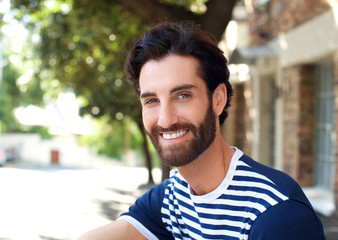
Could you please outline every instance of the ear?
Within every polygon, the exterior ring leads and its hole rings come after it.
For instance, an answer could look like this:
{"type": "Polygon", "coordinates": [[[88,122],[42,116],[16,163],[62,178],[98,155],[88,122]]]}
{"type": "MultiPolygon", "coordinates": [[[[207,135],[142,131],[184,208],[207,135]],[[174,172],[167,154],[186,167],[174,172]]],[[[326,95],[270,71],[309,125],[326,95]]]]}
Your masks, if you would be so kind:
{"type": "Polygon", "coordinates": [[[226,87],[224,83],[220,84],[219,84],[213,93],[213,109],[216,115],[218,116],[222,113],[225,106],[227,102],[227,91],[226,87]]]}

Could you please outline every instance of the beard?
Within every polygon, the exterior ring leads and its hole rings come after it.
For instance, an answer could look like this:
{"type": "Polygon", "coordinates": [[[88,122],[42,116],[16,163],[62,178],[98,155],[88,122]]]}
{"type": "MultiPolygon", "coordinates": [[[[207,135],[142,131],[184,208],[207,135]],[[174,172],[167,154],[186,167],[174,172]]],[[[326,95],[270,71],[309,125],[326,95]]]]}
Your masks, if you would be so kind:
{"type": "Polygon", "coordinates": [[[152,128],[150,133],[147,132],[162,162],[166,165],[172,167],[179,167],[184,166],[192,162],[206,150],[210,145],[214,141],[216,133],[216,118],[215,114],[213,110],[211,101],[209,101],[209,105],[204,119],[200,125],[196,127],[192,124],[186,123],[179,124],[175,124],[168,128],[162,128],[157,125],[152,128]],[[173,132],[184,129],[188,129],[193,135],[193,139],[188,142],[180,143],[174,143],[168,146],[164,147],[160,146],[160,132],[173,132]]]}

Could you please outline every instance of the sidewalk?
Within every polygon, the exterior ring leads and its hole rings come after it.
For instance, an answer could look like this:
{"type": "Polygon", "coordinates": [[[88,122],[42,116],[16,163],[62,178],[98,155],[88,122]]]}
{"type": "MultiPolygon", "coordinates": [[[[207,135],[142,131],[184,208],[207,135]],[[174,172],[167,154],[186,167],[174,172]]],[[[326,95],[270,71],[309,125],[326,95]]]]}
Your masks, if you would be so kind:
{"type": "MultiPolygon", "coordinates": [[[[2,195],[0,210],[0,240],[24,240],[28,239],[47,240],[71,240],[88,230],[105,224],[115,219],[123,212],[127,210],[132,203],[152,186],[147,185],[147,170],[143,168],[128,168],[117,163],[99,161],[95,164],[91,164],[90,168],[73,168],[59,165],[45,166],[34,166],[21,164],[0,168],[0,191],[2,195]],[[73,225],[74,221],[78,224],[73,225]]],[[[331,217],[320,216],[327,240],[338,240],[338,214],[331,217]]],[[[156,182],[160,181],[160,171],[158,168],[155,175],[156,182]]]]}

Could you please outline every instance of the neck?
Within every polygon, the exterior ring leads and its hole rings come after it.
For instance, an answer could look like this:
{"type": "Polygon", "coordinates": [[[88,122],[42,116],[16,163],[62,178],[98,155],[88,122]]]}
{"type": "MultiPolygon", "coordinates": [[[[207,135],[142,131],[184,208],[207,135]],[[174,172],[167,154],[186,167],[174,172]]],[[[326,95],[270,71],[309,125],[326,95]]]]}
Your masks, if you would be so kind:
{"type": "Polygon", "coordinates": [[[192,162],[185,166],[177,168],[180,173],[189,184],[192,190],[193,194],[198,195],[203,195],[208,193],[216,189],[221,183],[224,179],[228,171],[229,166],[233,155],[235,151],[234,149],[227,145],[221,136],[216,136],[214,142],[210,145],[208,149],[203,152],[199,157],[192,162]]]}

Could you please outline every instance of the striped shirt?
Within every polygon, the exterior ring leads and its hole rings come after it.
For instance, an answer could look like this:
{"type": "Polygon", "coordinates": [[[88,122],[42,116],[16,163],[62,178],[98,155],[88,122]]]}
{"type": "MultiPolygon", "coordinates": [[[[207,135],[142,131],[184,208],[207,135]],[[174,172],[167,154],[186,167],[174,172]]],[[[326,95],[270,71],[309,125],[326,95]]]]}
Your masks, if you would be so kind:
{"type": "Polygon", "coordinates": [[[240,150],[236,149],[231,161],[228,172],[222,183],[213,191],[207,194],[201,196],[193,195],[189,185],[179,172],[175,170],[171,172],[171,179],[166,181],[142,197],[131,207],[129,212],[121,216],[121,219],[127,220],[149,239],[220,239],[239,240],[250,239],[250,233],[253,225],[260,216],[269,209],[279,205],[284,206],[280,203],[290,201],[290,197],[302,202],[309,210],[313,212],[312,208],[298,185],[287,175],[257,163],[242,153],[240,150]],[[291,191],[284,191],[285,186],[291,191]],[[294,195],[287,194],[290,192],[294,195]]]}

